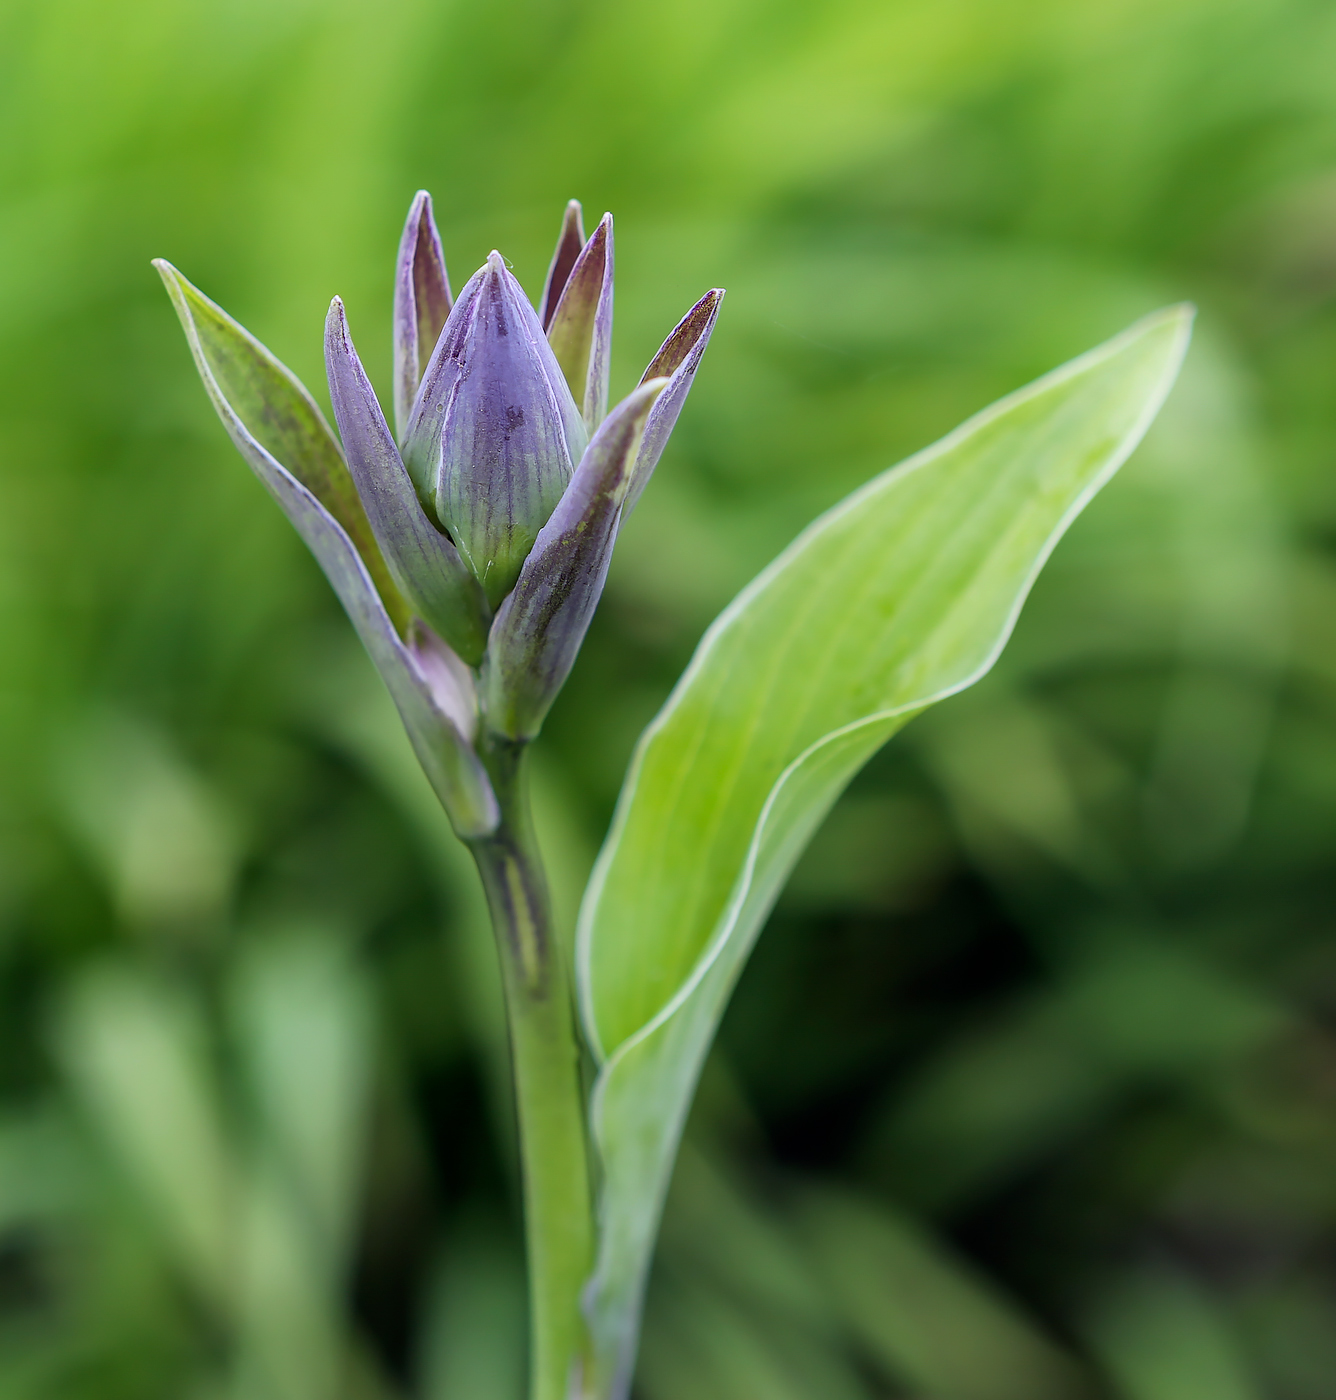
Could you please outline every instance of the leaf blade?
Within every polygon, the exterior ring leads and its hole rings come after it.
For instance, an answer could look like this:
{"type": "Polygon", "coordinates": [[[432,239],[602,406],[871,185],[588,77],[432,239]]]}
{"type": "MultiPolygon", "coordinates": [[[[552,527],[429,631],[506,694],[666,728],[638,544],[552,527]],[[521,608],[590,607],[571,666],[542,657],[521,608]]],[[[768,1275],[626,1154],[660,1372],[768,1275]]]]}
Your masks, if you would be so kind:
{"type": "Polygon", "coordinates": [[[978,680],[996,660],[1039,569],[1068,525],[1138,443],[1171,386],[1186,346],[1191,315],[1172,307],[1003,400],[899,467],[875,479],[811,526],[717,619],[664,709],[641,740],[581,914],[577,974],[587,1032],[604,1063],[593,1098],[593,1131],[604,1166],[601,1253],[586,1299],[606,1375],[597,1381],[617,1393],[628,1372],[645,1266],[692,1087],[731,987],[793,861],[852,775],[890,735],[924,707],[978,680]]]}

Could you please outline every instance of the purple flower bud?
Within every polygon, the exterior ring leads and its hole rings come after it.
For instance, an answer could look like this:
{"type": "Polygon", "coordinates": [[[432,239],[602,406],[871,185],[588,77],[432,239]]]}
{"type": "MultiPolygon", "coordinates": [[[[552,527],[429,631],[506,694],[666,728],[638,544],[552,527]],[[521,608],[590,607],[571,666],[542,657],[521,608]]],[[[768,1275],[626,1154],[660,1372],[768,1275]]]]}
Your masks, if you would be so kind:
{"type": "Polygon", "coordinates": [[[435,513],[494,607],[510,591],[541,527],[557,505],[587,444],[586,428],[535,313],[499,254],[495,252],[465,287],[446,324],[421,386],[404,445],[404,457],[421,490],[434,472],[435,513]]]}
{"type": "Polygon", "coordinates": [[[434,221],[430,194],[420,190],[410,209],[401,240],[396,271],[394,298],[394,407],[397,436],[402,440],[425,367],[451,309],[452,299],[439,235],[434,221]]]}
{"type": "Polygon", "coordinates": [[[436,491],[440,462],[440,439],[445,417],[456,382],[460,375],[466,345],[473,331],[476,302],[482,286],[481,275],[475,275],[465,285],[454,304],[423,372],[406,426],[400,434],[402,458],[421,502],[436,520],[436,491]]]}
{"type": "Polygon", "coordinates": [[[400,243],[394,299],[394,405],[401,446],[396,443],[351,340],[341,300],[335,298],[326,325],[326,366],[343,453],[305,389],[268,352],[166,264],[159,264],[209,391],[235,442],[283,506],[324,567],[397,702],[414,745],[458,832],[467,839],[494,830],[499,811],[477,748],[480,725],[512,741],[532,739],[568,675],[602,592],[618,530],[649,479],[679,414],[717,318],[722,291],[710,291],[665,340],[635,391],[606,414],[613,298],[613,235],[609,215],[585,241],[579,203],[569,203],[538,313],[495,251],[453,302],[428,195],[416,196],[400,243]]]}
{"type": "Polygon", "coordinates": [[[477,581],[463,563],[454,545],[431,519],[417,497],[351,339],[341,298],[334,298],[326,322],[326,363],[332,404],[348,464],[369,523],[395,584],[417,613],[467,661],[476,665],[482,658],[490,612],[477,581]]]}
{"type": "Polygon", "coordinates": [[[591,433],[600,425],[607,411],[612,324],[614,267],[612,217],[607,213],[578,256],[564,282],[559,299],[546,324],[549,342],[591,433]]]}
{"type": "Polygon", "coordinates": [[[642,377],[642,384],[661,377],[669,377],[669,385],[655,402],[647,423],[628,492],[624,515],[633,509],[648,482],[678,418],[713,330],[724,294],[723,288],[711,290],[695,304],[661,346],[642,377]]]}
{"type": "Polygon", "coordinates": [[[590,442],[567,492],[539,536],[514,589],[501,605],[491,631],[482,673],[489,725],[495,731],[515,739],[533,738],[568,676],[602,592],[623,507],[647,421],[654,404],[671,381],[663,377],[641,385],[612,411],[590,442]]]}
{"type": "Polygon", "coordinates": [[[586,242],[582,218],[582,206],[578,200],[570,200],[565,211],[556,249],[550,266],[539,311],[539,318],[545,332],[549,327],[567,280],[586,242]]]}

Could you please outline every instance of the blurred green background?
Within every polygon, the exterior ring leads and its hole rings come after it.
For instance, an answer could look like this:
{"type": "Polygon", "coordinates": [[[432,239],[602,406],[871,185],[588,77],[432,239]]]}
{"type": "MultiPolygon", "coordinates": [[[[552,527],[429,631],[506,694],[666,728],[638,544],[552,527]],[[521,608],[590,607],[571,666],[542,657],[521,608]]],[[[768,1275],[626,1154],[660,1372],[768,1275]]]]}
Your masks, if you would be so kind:
{"type": "Polygon", "coordinates": [[[0,1397],[520,1400],[524,1304],[500,1008],[475,882],[413,768],[388,703],[312,560],[224,438],[148,259],[167,255],[324,395],[320,326],[337,291],[375,381],[388,387],[391,260],[411,193],[431,188],[456,286],[497,245],[536,294],[567,197],[616,212],[620,269],[613,393],[625,392],[675,319],[711,284],[729,288],[718,331],[673,444],[622,542],[599,619],[541,744],[541,818],[568,920],[634,743],[717,609],[818,510],[988,402],[1164,302],[1191,297],[1202,310],[1185,376],[1145,446],[1057,550],[995,675],[911,726],[856,782],[799,868],[741,985],[707,1075],[669,1207],[637,1384],[643,1400],[1324,1400],[1336,1391],[1336,9],[1312,0],[686,0],[668,7],[602,1],[4,0],[0,36],[0,1397]]]}

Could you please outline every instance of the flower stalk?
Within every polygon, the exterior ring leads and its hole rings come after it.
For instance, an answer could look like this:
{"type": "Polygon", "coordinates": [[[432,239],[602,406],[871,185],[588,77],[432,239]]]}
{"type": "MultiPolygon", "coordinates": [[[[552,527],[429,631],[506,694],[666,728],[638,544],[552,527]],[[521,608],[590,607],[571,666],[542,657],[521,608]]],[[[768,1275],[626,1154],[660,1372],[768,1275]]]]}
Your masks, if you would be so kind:
{"type": "Polygon", "coordinates": [[[527,787],[527,744],[493,736],[484,747],[484,759],[501,812],[496,832],[469,843],[486,895],[497,940],[506,1002],[522,1162],[531,1323],[531,1400],[566,1400],[572,1376],[588,1367],[589,1339],[579,1299],[593,1262],[594,1231],[581,1059],[569,970],[557,936],[546,879],[532,824],[527,787]]]}

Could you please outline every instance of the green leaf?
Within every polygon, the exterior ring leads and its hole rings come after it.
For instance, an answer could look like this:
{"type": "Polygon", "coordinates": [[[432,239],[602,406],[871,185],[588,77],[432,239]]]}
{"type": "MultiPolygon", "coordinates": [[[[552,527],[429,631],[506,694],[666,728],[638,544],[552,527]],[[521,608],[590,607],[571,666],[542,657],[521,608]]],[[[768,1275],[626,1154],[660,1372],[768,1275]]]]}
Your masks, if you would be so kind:
{"type": "Polygon", "coordinates": [[[849,1194],[807,1188],[799,1199],[799,1223],[830,1306],[838,1312],[858,1349],[899,1391],[948,1400],[1074,1400],[1092,1394],[1088,1379],[1074,1360],[1040,1330],[1011,1298],[913,1218],[895,1214],[888,1206],[849,1194]]]}
{"type": "Polygon", "coordinates": [[[1223,1298],[1218,1301],[1189,1275],[1162,1266],[1133,1268],[1107,1282],[1092,1308],[1086,1324],[1090,1342],[1113,1382],[1110,1391],[1122,1400],[1260,1400],[1264,1393],[1274,1393],[1259,1377],[1241,1339],[1237,1318],[1223,1298]]]}
{"type": "Polygon", "coordinates": [[[57,1011],[56,1042],[58,1058],[112,1156],[136,1191],[164,1251],[198,1293],[226,1316],[235,1303],[235,1205],[242,1172],[228,1137],[221,1088],[209,1056],[208,1033],[197,1006],[178,988],[120,965],[96,966],[77,980],[57,1011]]]}
{"type": "Polygon", "coordinates": [[[656,1280],[651,1329],[646,1338],[644,1363],[637,1375],[637,1394],[648,1400],[737,1400],[741,1397],[762,1397],[766,1400],[869,1400],[869,1391],[852,1362],[832,1338],[761,1315],[704,1275],[684,1279],[656,1280]]]}
{"type": "Polygon", "coordinates": [[[731,988],[789,869],[849,779],[892,734],[922,709],[981,678],[998,656],[1038,571],[1067,526],[1137,445],[1173,383],[1190,335],[1191,309],[1179,306],[1153,315],[1116,338],[994,405],[936,444],[871,482],[809,527],[714,623],[662,712],[641,738],[582,910],[576,972],[587,1032],[601,1066],[590,1113],[602,1171],[600,1254],[586,1298],[598,1354],[593,1394],[617,1393],[627,1382],[647,1264],[677,1143],[699,1071],[731,988]]]}

